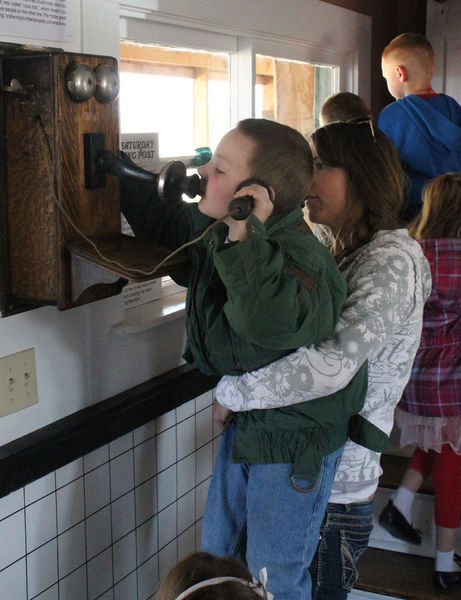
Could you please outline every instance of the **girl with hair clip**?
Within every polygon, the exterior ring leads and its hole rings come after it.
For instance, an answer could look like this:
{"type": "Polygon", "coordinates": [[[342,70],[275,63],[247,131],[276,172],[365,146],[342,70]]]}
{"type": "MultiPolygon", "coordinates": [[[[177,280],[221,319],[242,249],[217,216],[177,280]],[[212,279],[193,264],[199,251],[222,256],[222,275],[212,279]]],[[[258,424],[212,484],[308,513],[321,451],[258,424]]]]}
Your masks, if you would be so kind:
{"type": "Polygon", "coordinates": [[[266,573],[264,568],[260,575],[261,581],[254,579],[244,564],[233,557],[219,557],[206,552],[195,552],[186,557],[171,570],[162,583],[155,600],[272,600],[273,596],[265,589],[266,573]]]}
{"type": "Polygon", "coordinates": [[[323,238],[336,260],[348,286],[347,299],[333,334],[320,342],[297,351],[261,369],[236,377],[225,376],[217,386],[217,401],[231,411],[252,411],[267,407],[288,406],[326,396],[344,387],[364,363],[368,362],[368,388],[363,410],[349,421],[350,436],[340,460],[321,529],[320,540],[311,567],[313,600],[345,600],[357,577],[356,563],[368,544],[373,518],[373,498],[381,472],[380,453],[385,449],[393,424],[393,412],[408,381],[421,334],[423,307],[431,288],[430,268],[419,244],[409,236],[407,229],[400,228],[397,216],[403,201],[404,175],[396,150],[387,137],[366,118],[356,122],[335,122],[314,131],[311,141],[314,158],[314,174],[306,201],[309,220],[322,228],[323,238]]]}
{"type": "Polygon", "coordinates": [[[433,289],[424,309],[421,343],[414,362],[411,377],[396,411],[396,423],[400,429],[400,445],[416,444],[416,449],[394,498],[390,501],[381,514],[380,523],[394,536],[416,544],[421,544],[420,533],[411,526],[411,510],[415,495],[425,478],[432,473],[435,499],[434,514],[436,529],[436,552],[433,585],[446,593],[461,588],[461,560],[453,554],[461,516],[461,173],[447,173],[432,180],[425,189],[422,212],[409,231],[419,242],[431,266],[433,289]]]}

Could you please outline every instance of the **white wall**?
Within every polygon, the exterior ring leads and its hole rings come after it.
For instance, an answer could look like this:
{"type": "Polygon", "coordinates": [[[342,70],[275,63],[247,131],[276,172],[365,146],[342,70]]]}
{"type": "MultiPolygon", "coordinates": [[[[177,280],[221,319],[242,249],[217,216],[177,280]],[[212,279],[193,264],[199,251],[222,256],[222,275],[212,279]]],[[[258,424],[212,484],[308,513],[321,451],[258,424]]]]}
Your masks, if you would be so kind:
{"type": "Polygon", "coordinates": [[[459,75],[459,66],[461,62],[461,3],[457,0],[447,0],[441,4],[433,0],[428,0],[427,7],[427,36],[434,48],[436,56],[436,68],[433,86],[436,91],[444,92],[456,98],[461,104],[461,79],[459,75]]]}
{"type": "MultiPolygon", "coordinates": [[[[0,446],[82,408],[131,387],[180,364],[184,341],[184,327],[182,318],[149,331],[127,335],[116,334],[112,328],[124,318],[122,298],[119,296],[60,313],[55,307],[45,307],[18,315],[0,319],[0,357],[34,346],[36,355],[39,404],[0,419],[0,446]]],[[[288,38],[294,47],[318,56],[335,56],[360,70],[360,77],[350,70],[341,89],[349,88],[369,99],[370,18],[314,0],[307,2],[303,0],[132,0],[120,3],[116,0],[74,0],[72,37],[68,43],[60,45],[67,51],[118,56],[120,13],[125,23],[142,22],[164,23],[200,30],[251,37],[267,47],[285,43],[288,38]]],[[[0,34],[1,41],[56,46],[44,40],[23,40],[0,34]]]]}

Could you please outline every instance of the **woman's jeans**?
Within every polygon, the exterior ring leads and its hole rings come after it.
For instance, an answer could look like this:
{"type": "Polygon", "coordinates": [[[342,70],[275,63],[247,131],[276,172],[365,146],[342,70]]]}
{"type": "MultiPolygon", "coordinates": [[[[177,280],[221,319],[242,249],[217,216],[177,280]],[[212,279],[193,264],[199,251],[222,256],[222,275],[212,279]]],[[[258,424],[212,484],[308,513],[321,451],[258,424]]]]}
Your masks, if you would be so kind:
{"type": "Polygon", "coordinates": [[[345,600],[352,588],[357,578],[357,571],[356,564],[360,557],[367,547],[373,526],[373,520],[374,500],[366,502],[343,504],[328,503],[326,512],[320,533],[321,536],[318,547],[310,568],[312,579],[312,600],[345,600]]]}
{"type": "Polygon", "coordinates": [[[317,481],[310,481],[297,479],[292,482],[292,463],[267,464],[231,463],[232,448],[236,424],[232,425],[223,433],[206,504],[202,530],[202,550],[219,555],[233,555],[245,562],[254,577],[258,577],[261,569],[266,566],[268,575],[267,587],[277,600],[311,600],[311,581],[308,567],[318,544],[320,528],[343,447],[324,457],[317,481]]]}

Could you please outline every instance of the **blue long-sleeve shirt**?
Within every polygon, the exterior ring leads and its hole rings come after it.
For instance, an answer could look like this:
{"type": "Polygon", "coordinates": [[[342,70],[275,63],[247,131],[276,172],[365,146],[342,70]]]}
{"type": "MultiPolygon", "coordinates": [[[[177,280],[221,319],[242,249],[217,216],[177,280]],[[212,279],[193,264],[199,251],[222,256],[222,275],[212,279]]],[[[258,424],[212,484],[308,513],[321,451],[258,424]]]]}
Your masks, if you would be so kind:
{"type": "Polygon", "coordinates": [[[461,172],[461,107],[456,100],[444,94],[429,96],[419,96],[415,94],[410,94],[386,106],[378,116],[377,125],[394,143],[404,164],[409,181],[407,196],[407,204],[420,207],[422,203],[422,189],[428,181],[441,174],[451,171],[461,172]]]}

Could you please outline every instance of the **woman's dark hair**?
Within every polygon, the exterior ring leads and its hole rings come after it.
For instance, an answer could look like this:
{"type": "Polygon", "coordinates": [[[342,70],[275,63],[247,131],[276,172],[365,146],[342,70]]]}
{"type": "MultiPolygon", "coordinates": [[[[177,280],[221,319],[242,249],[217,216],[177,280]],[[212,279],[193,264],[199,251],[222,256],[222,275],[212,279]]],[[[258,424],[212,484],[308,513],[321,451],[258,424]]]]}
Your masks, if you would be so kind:
{"type": "Polygon", "coordinates": [[[301,133],[286,125],[265,119],[246,119],[239,122],[236,129],[254,141],[256,146],[250,165],[252,173],[252,177],[260,179],[275,190],[274,214],[290,211],[304,203],[312,177],[313,169],[312,153],[308,142],[301,133]]]}
{"type": "Polygon", "coordinates": [[[411,235],[417,239],[438,238],[461,238],[461,173],[455,172],[450,172],[439,176],[429,182],[426,186],[423,193],[423,206],[420,214],[409,228],[411,235]]]}
{"type": "Polygon", "coordinates": [[[229,581],[208,587],[201,588],[187,596],[187,600],[257,600],[261,598],[254,589],[245,585],[245,581],[252,582],[251,574],[244,564],[233,557],[219,557],[206,552],[195,552],[181,560],[168,574],[163,581],[156,596],[156,600],[173,600],[184,591],[196,584],[212,578],[230,576],[242,579],[244,582],[229,581]]]}
{"type": "Polygon", "coordinates": [[[344,169],[347,176],[346,208],[341,226],[327,242],[336,259],[353,251],[368,242],[378,230],[392,230],[402,225],[399,216],[402,207],[405,181],[405,175],[397,152],[393,144],[381,130],[374,125],[371,119],[358,122],[334,122],[316,130],[312,135],[312,141],[320,160],[327,165],[344,169]]]}

